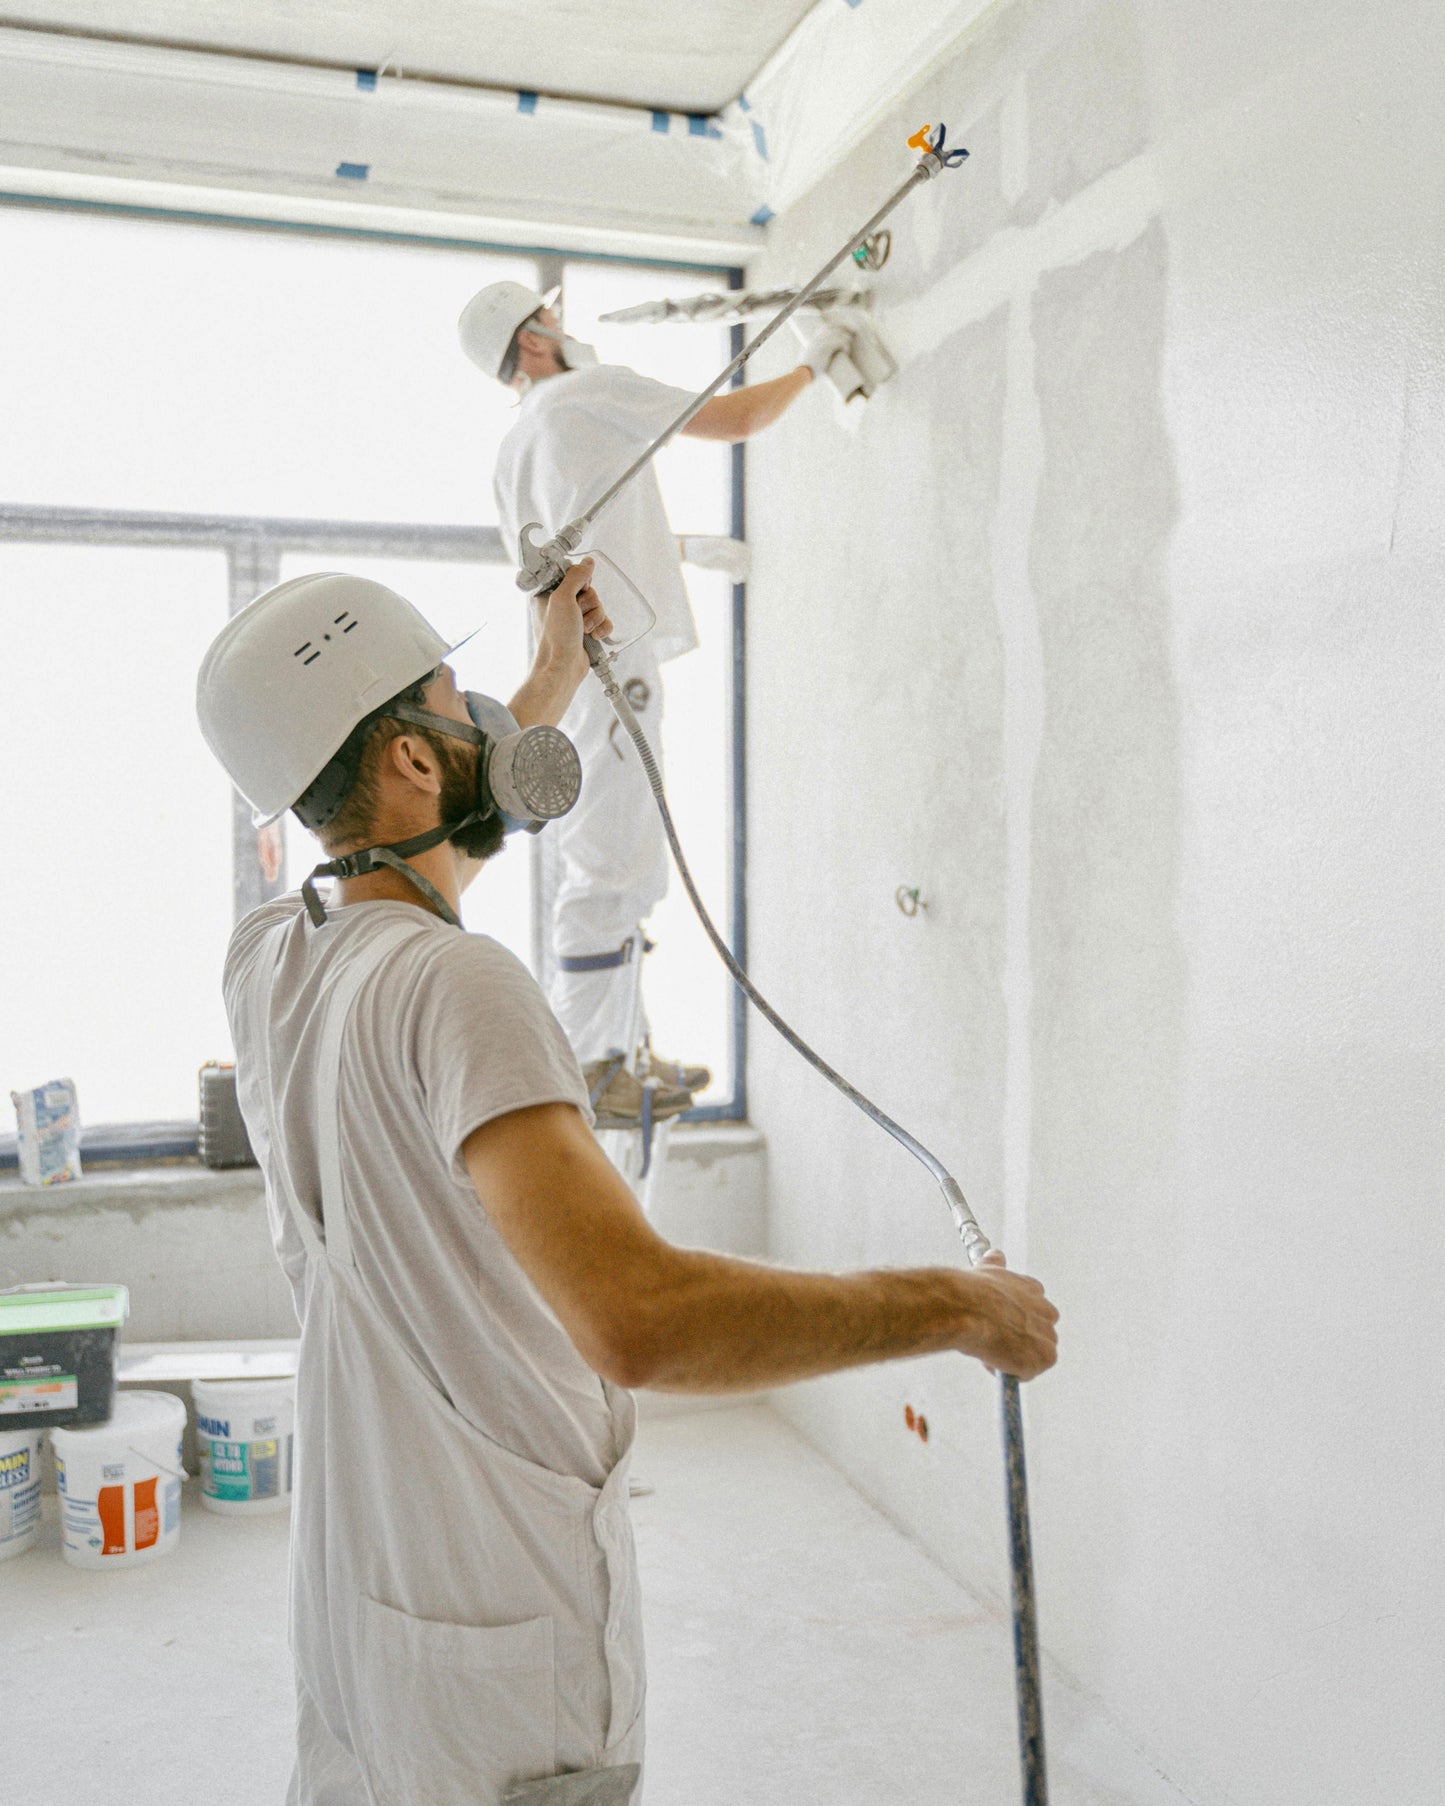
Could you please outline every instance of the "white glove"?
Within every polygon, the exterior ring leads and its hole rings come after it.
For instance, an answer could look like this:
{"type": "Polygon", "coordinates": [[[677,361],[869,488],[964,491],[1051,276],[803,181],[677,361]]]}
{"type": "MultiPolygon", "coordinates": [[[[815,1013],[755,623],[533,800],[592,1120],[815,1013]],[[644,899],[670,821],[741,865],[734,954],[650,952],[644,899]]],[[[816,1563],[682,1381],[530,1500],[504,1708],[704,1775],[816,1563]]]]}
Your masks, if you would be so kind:
{"type": "Polygon", "coordinates": [[[746,582],[750,567],[750,552],[746,542],[731,537],[711,536],[685,536],[680,540],[682,559],[688,564],[698,568],[723,572],[734,585],[746,582]]]}
{"type": "Polygon", "coordinates": [[[806,316],[798,314],[793,316],[791,323],[803,345],[805,362],[819,381],[823,378],[833,357],[840,352],[851,352],[853,334],[827,315],[806,316]]]}

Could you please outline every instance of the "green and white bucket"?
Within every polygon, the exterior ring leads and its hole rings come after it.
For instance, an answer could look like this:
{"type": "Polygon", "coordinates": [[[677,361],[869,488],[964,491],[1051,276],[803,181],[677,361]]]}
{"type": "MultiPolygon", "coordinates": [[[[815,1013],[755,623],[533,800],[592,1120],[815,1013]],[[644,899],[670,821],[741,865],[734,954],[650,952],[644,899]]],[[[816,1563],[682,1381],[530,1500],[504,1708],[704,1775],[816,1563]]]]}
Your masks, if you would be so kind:
{"type": "Polygon", "coordinates": [[[244,1514],[281,1510],[289,1504],[293,1486],[295,1378],[240,1381],[195,1381],[193,1386],[203,1505],[219,1513],[244,1514]]]}

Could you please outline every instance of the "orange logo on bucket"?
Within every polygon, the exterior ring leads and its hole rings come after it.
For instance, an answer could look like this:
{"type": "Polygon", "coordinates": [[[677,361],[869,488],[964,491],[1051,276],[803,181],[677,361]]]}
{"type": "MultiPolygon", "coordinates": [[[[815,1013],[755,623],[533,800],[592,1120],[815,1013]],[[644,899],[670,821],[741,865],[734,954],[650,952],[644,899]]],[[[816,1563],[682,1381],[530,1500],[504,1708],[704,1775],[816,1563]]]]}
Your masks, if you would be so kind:
{"type": "Polygon", "coordinates": [[[124,1497],[125,1489],[123,1485],[112,1485],[100,1488],[97,1499],[97,1508],[103,1535],[102,1555],[127,1554],[124,1518],[124,1497]]]}

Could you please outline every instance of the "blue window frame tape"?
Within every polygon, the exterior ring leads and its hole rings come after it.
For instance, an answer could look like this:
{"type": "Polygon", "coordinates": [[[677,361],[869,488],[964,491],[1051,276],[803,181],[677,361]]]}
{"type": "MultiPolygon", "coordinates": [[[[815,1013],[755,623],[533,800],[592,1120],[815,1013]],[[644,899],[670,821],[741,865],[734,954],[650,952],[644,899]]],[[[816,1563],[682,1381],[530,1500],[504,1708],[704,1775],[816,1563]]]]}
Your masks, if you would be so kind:
{"type": "Polygon", "coordinates": [[[525,115],[535,115],[538,105],[538,93],[533,91],[518,91],[518,113],[525,115]]]}
{"type": "Polygon", "coordinates": [[[364,91],[376,91],[378,79],[377,72],[372,70],[356,70],[356,80],[358,89],[364,91]]]}
{"type": "Polygon", "coordinates": [[[665,111],[653,110],[651,116],[651,129],[655,132],[666,134],[670,128],[670,114],[665,111]]]}
{"type": "Polygon", "coordinates": [[[362,181],[367,180],[369,173],[369,164],[342,161],[338,164],[335,171],[337,177],[346,179],[362,181]]]}
{"type": "Polygon", "coordinates": [[[765,204],[758,209],[750,219],[751,224],[763,226],[770,222],[774,215],[773,210],[765,204]]]}

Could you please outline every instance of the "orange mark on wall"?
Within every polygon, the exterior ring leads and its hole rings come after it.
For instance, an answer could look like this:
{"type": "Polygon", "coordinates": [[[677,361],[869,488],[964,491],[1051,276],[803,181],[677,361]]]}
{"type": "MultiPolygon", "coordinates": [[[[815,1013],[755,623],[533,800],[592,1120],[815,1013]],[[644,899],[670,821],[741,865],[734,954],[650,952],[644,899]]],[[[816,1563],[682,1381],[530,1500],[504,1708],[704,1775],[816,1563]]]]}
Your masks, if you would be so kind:
{"type": "Polygon", "coordinates": [[[915,1414],[911,1405],[905,1405],[904,1412],[905,1424],[910,1431],[915,1428],[916,1420],[915,1414]]]}

